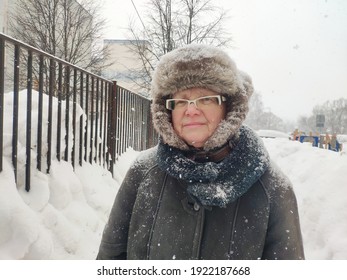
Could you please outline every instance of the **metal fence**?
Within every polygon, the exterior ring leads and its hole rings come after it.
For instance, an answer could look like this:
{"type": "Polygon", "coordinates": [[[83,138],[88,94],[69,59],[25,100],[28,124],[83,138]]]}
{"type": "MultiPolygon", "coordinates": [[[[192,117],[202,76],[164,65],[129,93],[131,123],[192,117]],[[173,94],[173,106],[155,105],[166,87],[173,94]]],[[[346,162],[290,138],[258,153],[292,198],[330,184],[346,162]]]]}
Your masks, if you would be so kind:
{"type": "Polygon", "coordinates": [[[124,88],[118,86],[116,82],[110,81],[23,43],[10,37],[0,33],[0,173],[3,169],[3,158],[8,151],[3,148],[11,146],[10,152],[16,181],[24,184],[27,191],[31,189],[31,167],[35,165],[38,170],[49,173],[53,159],[69,161],[75,169],[76,164],[83,165],[84,162],[101,165],[112,172],[116,159],[130,147],[137,151],[149,148],[157,143],[157,136],[153,128],[150,118],[150,105],[151,101],[124,88]],[[11,133],[7,133],[10,126],[11,133]]]}

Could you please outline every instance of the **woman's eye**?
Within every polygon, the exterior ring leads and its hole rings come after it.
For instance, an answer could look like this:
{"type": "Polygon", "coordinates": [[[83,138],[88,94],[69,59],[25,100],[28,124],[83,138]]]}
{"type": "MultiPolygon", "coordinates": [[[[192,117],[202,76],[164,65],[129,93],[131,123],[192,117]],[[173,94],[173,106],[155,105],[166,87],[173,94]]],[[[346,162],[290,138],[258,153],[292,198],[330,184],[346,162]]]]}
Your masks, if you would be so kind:
{"type": "Polygon", "coordinates": [[[210,97],[207,97],[199,100],[204,104],[210,104],[214,102],[214,98],[210,97]]]}
{"type": "Polygon", "coordinates": [[[175,103],[176,106],[185,106],[187,102],[184,100],[177,100],[175,103]]]}

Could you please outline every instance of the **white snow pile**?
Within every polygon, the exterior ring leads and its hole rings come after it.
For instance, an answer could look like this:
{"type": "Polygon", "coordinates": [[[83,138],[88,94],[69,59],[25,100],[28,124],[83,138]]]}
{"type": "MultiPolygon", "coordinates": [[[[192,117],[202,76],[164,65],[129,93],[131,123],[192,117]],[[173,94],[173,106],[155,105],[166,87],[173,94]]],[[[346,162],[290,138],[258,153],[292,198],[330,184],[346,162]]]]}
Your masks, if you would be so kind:
{"type": "Polygon", "coordinates": [[[304,143],[283,139],[269,139],[264,139],[265,146],[268,150],[273,161],[282,169],[292,182],[297,196],[306,256],[307,259],[347,259],[347,159],[347,154],[344,150],[340,153],[314,147],[309,143],[304,143]]]}
{"type": "Polygon", "coordinates": [[[258,130],[256,131],[259,136],[265,138],[283,138],[288,139],[290,138],[290,134],[285,133],[280,131],[274,130],[258,130]]]}
{"type": "MultiPolygon", "coordinates": [[[[3,170],[0,174],[0,259],[95,259],[98,249],[103,229],[108,217],[114,198],[128,168],[138,153],[129,148],[116,164],[114,179],[109,172],[98,165],[84,164],[73,169],[69,162],[53,160],[49,174],[36,170],[33,164],[31,177],[32,181],[30,193],[24,190],[24,171],[19,168],[17,186],[15,183],[11,158],[11,125],[5,125],[4,144],[3,170]]],[[[293,183],[298,200],[305,250],[307,259],[347,259],[347,155],[344,151],[339,153],[312,147],[307,143],[301,143],[282,138],[263,138],[272,159],[287,175],[293,183]]],[[[6,94],[4,116],[7,121],[12,120],[12,109],[10,105],[11,94],[6,94]]],[[[23,165],[25,157],[24,146],[19,145],[18,160],[19,166],[23,165]]],[[[25,143],[25,133],[20,133],[18,143],[25,143]]],[[[21,106],[25,106],[25,97],[22,97],[21,106]]],[[[26,117],[22,114],[20,122],[26,117]]],[[[19,112],[26,112],[23,107],[19,112]]]]}

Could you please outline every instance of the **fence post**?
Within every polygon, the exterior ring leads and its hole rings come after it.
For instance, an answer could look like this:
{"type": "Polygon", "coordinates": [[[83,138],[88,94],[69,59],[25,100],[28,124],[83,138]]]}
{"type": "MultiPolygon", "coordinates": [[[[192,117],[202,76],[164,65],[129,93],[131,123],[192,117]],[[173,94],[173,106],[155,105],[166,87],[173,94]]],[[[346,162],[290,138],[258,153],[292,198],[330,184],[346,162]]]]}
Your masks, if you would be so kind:
{"type": "Polygon", "coordinates": [[[104,108],[103,119],[104,117],[104,122],[103,127],[104,125],[103,132],[103,167],[107,166],[108,163],[106,146],[107,140],[106,134],[107,136],[108,134],[108,130],[107,132],[108,124],[108,119],[107,115],[108,109],[108,101],[109,95],[108,97],[108,92],[111,87],[110,83],[107,82],[105,85],[104,96],[104,100],[103,104],[104,108]]]}
{"type": "MultiPolygon", "coordinates": [[[[80,115],[80,119],[79,138],[79,165],[82,166],[83,162],[83,145],[84,141],[83,134],[84,127],[83,122],[83,114],[80,115]]],[[[80,75],[80,85],[81,83],[80,90],[80,105],[83,111],[84,107],[83,92],[83,72],[81,72],[80,75]]]]}
{"type": "Polygon", "coordinates": [[[14,61],[14,78],[13,99],[13,115],[12,136],[12,162],[14,170],[15,181],[17,184],[17,164],[18,142],[18,117],[19,95],[19,82],[20,76],[19,78],[20,56],[20,46],[16,44],[15,46],[14,61]]]}
{"type": "Polygon", "coordinates": [[[40,172],[41,171],[42,163],[42,136],[43,130],[42,126],[43,126],[42,122],[43,118],[43,87],[44,83],[43,79],[44,73],[44,58],[42,54],[39,57],[39,71],[38,90],[39,94],[38,101],[38,113],[37,117],[38,121],[37,132],[37,168],[40,172]]]}
{"type": "MultiPolygon", "coordinates": [[[[63,67],[62,63],[58,63],[58,90],[57,95],[58,99],[57,118],[57,124],[61,124],[62,120],[62,109],[63,89],[63,67]]],[[[61,159],[61,139],[62,135],[61,130],[62,130],[61,125],[57,125],[57,137],[56,142],[57,140],[56,151],[56,157],[59,162],[61,159]]]]}
{"type": "Polygon", "coordinates": [[[116,121],[117,117],[116,106],[117,102],[116,98],[117,92],[117,83],[115,80],[113,83],[112,90],[110,91],[109,106],[109,123],[108,121],[109,127],[109,132],[108,130],[109,135],[108,140],[109,138],[108,147],[109,153],[111,157],[109,169],[113,176],[113,168],[115,161],[115,154],[116,130],[116,121]]]}
{"type": "Polygon", "coordinates": [[[65,144],[64,159],[65,161],[69,161],[69,150],[70,130],[70,92],[71,94],[70,85],[71,73],[70,66],[66,66],[65,69],[64,85],[65,113],[65,144]]]}
{"type": "Polygon", "coordinates": [[[91,86],[90,105],[90,135],[89,139],[90,143],[89,144],[90,151],[89,156],[89,163],[92,164],[93,162],[93,150],[94,152],[93,145],[93,141],[96,139],[93,139],[94,127],[94,93],[95,87],[94,80],[95,80],[93,76],[91,78],[91,86]]]}
{"type": "Polygon", "coordinates": [[[53,58],[52,57],[49,61],[49,93],[48,108],[48,112],[47,143],[47,168],[46,173],[49,173],[50,171],[51,164],[52,158],[51,159],[52,153],[52,131],[53,123],[52,125],[53,115],[53,100],[55,77],[55,62],[53,58]]]}
{"type": "Polygon", "coordinates": [[[154,128],[153,123],[151,111],[151,105],[152,101],[149,102],[148,117],[148,128],[149,126],[148,146],[147,148],[156,145],[157,141],[156,134],[156,132],[154,128]]]}
{"type": "Polygon", "coordinates": [[[71,161],[73,168],[73,170],[75,170],[76,154],[76,121],[77,99],[77,70],[75,67],[73,74],[73,99],[72,122],[72,146],[71,157],[71,161]]]}
{"type": "Polygon", "coordinates": [[[26,127],[26,164],[25,171],[26,169],[25,182],[25,189],[28,193],[30,189],[31,175],[31,138],[32,130],[31,132],[32,120],[31,116],[32,106],[32,88],[33,68],[32,70],[33,64],[33,56],[32,51],[28,51],[27,72],[27,117],[26,115],[27,120],[26,127]]]}

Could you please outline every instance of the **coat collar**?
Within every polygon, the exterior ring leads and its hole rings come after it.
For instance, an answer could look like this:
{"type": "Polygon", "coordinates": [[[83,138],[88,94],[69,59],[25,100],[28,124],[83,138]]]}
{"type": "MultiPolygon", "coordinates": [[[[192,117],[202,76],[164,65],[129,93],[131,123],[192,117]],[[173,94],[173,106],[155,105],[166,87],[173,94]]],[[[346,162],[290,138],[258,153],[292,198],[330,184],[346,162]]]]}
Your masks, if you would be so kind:
{"type": "Polygon", "coordinates": [[[207,151],[209,152],[202,150],[194,149],[184,153],[184,154],[187,158],[200,163],[212,162],[216,162],[216,163],[220,162],[229,155],[232,150],[232,146],[228,143],[227,144],[220,148],[216,149],[212,151],[207,151]]]}

